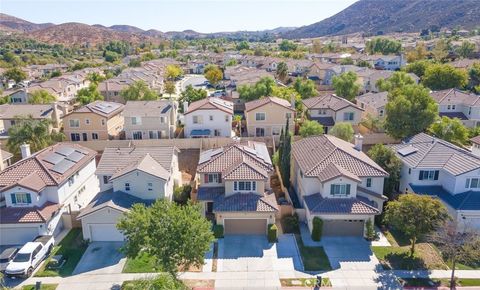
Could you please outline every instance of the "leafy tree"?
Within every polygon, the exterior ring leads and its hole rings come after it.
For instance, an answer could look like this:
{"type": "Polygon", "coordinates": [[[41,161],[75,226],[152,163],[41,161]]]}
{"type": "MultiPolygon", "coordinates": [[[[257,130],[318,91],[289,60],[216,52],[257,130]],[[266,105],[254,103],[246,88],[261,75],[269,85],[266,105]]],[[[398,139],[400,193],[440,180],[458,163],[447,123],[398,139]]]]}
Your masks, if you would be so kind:
{"type": "Polygon", "coordinates": [[[342,58],[340,62],[341,65],[353,65],[354,63],[353,59],[350,57],[345,57],[347,58],[342,58]]]}
{"type": "Polygon", "coordinates": [[[350,143],[353,139],[354,135],[354,130],[351,124],[352,123],[344,122],[337,122],[332,128],[329,132],[329,134],[346,141],[350,143]]]}
{"type": "MultiPolygon", "coordinates": [[[[470,87],[474,87],[473,88],[480,85],[480,62],[477,62],[476,64],[475,62],[469,70],[468,73],[470,80],[470,87]]],[[[475,92],[480,93],[480,89],[475,92]]]]}
{"type": "Polygon", "coordinates": [[[356,63],[357,66],[361,67],[372,68],[372,66],[368,61],[364,60],[358,60],[356,63]]]}
{"type": "Polygon", "coordinates": [[[299,93],[303,100],[304,99],[310,98],[319,94],[315,87],[315,83],[312,80],[306,79],[297,78],[293,86],[295,90],[299,93]]]}
{"type": "Polygon", "coordinates": [[[236,48],[238,51],[245,50],[249,50],[250,48],[249,43],[246,41],[241,41],[241,42],[237,44],[236,48]]]}
{"type": "Polygon", "coordinates": [[[264,77],[257,82],[253,85],[247,85],[239,86],[237,89],[239,93],[240,98],[244,99],[245,101],[249,101],[261,98],[262,97],[271,95],[274,87],[276,87],[275,81],[270,77],[264,77]]]}
{"type": "Polygon", "coordinates": [[[123,215],[116,227],[123,233],[126,238],[126,242],[124,249],[127,257],[134,258],[144,253],[154,258],[157,266],[165,271],[175,277],[179,267],[187,269],[193,266],[198,266],[203,265],[204,257],[214,239],[211,229],[211,223],[203,217],[199,205],[190,203],[186,205],[180,205],[164,200],[157,200],[154,204],[148,207],[142,204],[135,204],[132,209],[123,215]]]}
{"type": "Polygon", "coordinates": [[[166,81],[164,85],[164,89],[165,93],[169,94],[170,95],[174,94],[176,91],[175,83],[171,81],[166,81]]]}
{"type": "Polygon", "coordinates": [[[401,49],[401,43],[398,41],[393,40],[385,38],[376,38],[371,40],[366,43],[366,51],[370,54],[396,54],[400,53],[401,49]]]}
{"type": "Polygon", "coordinates": [[[367,155],[380,166],[389,173],[389,177],[385,179],[384,186],[384,191],[389,198],[391,198],[394,191],[396,185],[400,180],[400,172],[402,167],[402,163],[400,159],[396,155],[394,151],[390,148],[382,144],[375,144],[367,153],[367,155]]]}
{"type": "Polygon", "coordinates": [[[33,92],[29,94],[28,102],[31,104],[48,104],[52,103],[56,101],[56,97],[51,94],[47,91],[43,89],[39,89],[41,90],[36,90],[33,92]]]}
{"type": "Polygon", "coordinates": [[[429,94],[429,90],[420,85],[407,85],[401,88],[391,91],[388,95],[388,101],[386,107],[386,111],[385,128],[388,134],[393,137],[399,139],[414,135],[424,131],[432,124],[438,114],[438,105],[429,94]]]}
{"type": "Polygon", "coordinates": [[[322,43],[318,40],[314,40],[312,46],[312,53],[318,53],[316,54],[322,53],[322,43]]]}
{"type": "Polygon", "coordinates": [[[452,88],[460,88],[464,87],[467,83],[467,73],[463,70],[457,69],[450,65],[446,64],[432,64],[427,68],[423,77],[423,84],[433,90],[440,90],[452,88]]]}
{"type": "Polygon", "coordinates": [[[93,73],[89,73],[86,78],[92,83],[96,85],[101,82],[107,79],[105,78],[107,77],[103,76],[97,72],[91,72],[93,73]]]}
{"type": "Polygon", "coordinates": [[[421,60],[414,62],[410,63],[405,67],[405,71],[409,73],[413,73],[419,77],[422,78],[424,75],[427,68],[431,65],[432,65],[432,62],[427,60],[421,60]]]}
{"type": "Polygon", "coordinates": [[[358,95],[360,89],[360,85],[356,83],[357,79],[356,73],[350,71],[342,74],[338,76],[333,77],[333,88],[335,89],[335,93],[339,96],[351,101],[358,95]]]}
{"type": "Polygon", "coordinates": [[[113,63],[119,60],[121,56],[117,53],[113,51],[105,51],[104,55],[105,61],[113,63]]]}
{"type": "Polygon", "coordinates": [[[234,66],[238,64],[238,61],[235,59],[230,59],[226,64],[227,68],[229,66],[234,66]]]}
{"type": "Polygon", "coordinates": [[[286,63],[284,62],[280,62],[277,66],[276,74],[277,78],[283,82],[285,82],[288,76],[288,67],[286,63]]]}
{"type": "Polygon", "coordinates": [[[30,145],[32,152],[36,152],[58,142],[64,141],[65,137],[62,133],[51,131],[51,127],[52,121],[47,119],[40,120],[36,120],[29,116],[27,117],[19,117],[15,125],[10,128],[8,134],[10,135],[6,145],[9,151],[19,156],[20,154],[20,145],[26,143],[30,145]]]}
{"type": "Polygon", "coordinates": [[[365,117],[361,120],[360,124],[365,127],[374,132],[380,132],[383,130],[384,126],[384,122],[379,117],[373,116],[369,113],[367,113],[365,117]]]}
{"type": "Polygon", "coordinates": [[[287,40],[283,40],[279,45],[279,49],[282,51],[293,51],[297,50],[297,45],[291,41],[287,40]]]}
{"type": "Polygon", "coordinates": [[[204,75],[207,80],[214,86],[216,86],[223,78],[223,73],[221,69],[218,66],[214,65],[210,65],[205,68],[205,72],[204,75]]]}
{"type": "Polygon", "coordinates": [[[429,130],[436,136],[439,138],[449,142],[454,143],[461,146],[464,145],[468,142],[469,138],[468,134],[469,132],[468,130],[458,118],[454,118],[452,119],[448,117],[444,116],[438,120],[431,125],[429,130]]]}
{"type": "Polygon", "coordinates": [[[298,112],[302,112],[303,105],[301,101],[301,99],[302,99],[300,95],[294,88],[290,87],[284,87],[276,86],[272,88],[272,91],[271,96],[277,97],[291,102],[293,98],[295,101],[295,107],[297,111],[298,112]]]}
{"type": "Polygon", "coordinates": [[[138,58],[134,58],[130,60],[128,66],[131,67],[140,67],[141,65],[141,60],[138,58]]]}
{"type": "Polygon", "coordinates": [[[77,100],[83,105],[85,105],[98,100],[102,100],[105,98],[99,92],[96,84],[93,83],[88,86],[90,87],[80,89],[77,94],[77,100]]]}
{"type": "Polygon", "coordinates": [[[448,211],[439,199],[424,195],[410,194],[403,194],[395,201],[390,201],[386,206],[384,219],[389,225],[403,233],[406,237],[410,239],[411,244],[410,255],[414,256],[416,242],[421,238],[428,235],[449,219],[448,211]]]}
{"type": "MultiPolygon", "coordinates": [[[[192,85],[188,85],[185,90],[181,93],[181,95],[179,99],[180,104],[182,104],[185,102],[191,103],[199,100],[204,99],[207,97],[207,91],[204,90],[200,88],[199,89],[195,89],[192,85]]],[[[183,110],[183,106],[179,106],[179,111],[184,114],[183,110]]]]}
{"type": "Polygon", "coordinates": [[[165,69],[165,78],[172,81],[183,75],[183,70],[177,65],[167,65],[165,69]]]}
{"type": "Polygon", "coordinates": [[[126,101],[147,100],[156,100],[158,99],[158,95],[155,91],[151,90],[145,82],[141,81],[136,81],[128,87],[124,89],[120,92],[121,97],[126,101]]]}
{"type": "Polygon", "coordinates": [[[428,54],[425,44],[422,42],[418,42],[416,46],[413,50],[408,51],[406,54],[407,62],[411,63],[414,62],[423,60],[427,58],[427,54],[428,54]]]}
{"type": "Polygon", "coordinates": [[[14,83],[19,83],[26,79],[27,77],[27,75],[21,68],[17,67],[13,67],[15,68],[8,69],[8,70],[4,72],[3,77],[8,80],[12,80],[16,82],[14,83]]]}
{"type": "Polygon", "coordinates": [[[322,125],[319,123],[315,121],[311,120],[305,120],[305,121],[301,126],[299,130],[299,134],[303,137],[313,136],[317,135],[321,135],[324,133],[324,129],[322,125]]]}
{"type": "Polygon", "coordinates": [[[50,78],[53,78],[61,76],[63,74],[58,70],[53,71],[50,75],[50,78]]]}
{"type": "Polygon", "coordinates": [[[475,50],[475,44],[468,41],[463,41],[460,47],[457,48],[456,51],[462,58],[468,58],[475,50]]]}
{"type": "Polygon", "coordinates": [[[434,48],[431,52],[432,55],[435,61],[436,60],[438,62],[444,62],[446,59],[448,55],[449,51],[449,44],[445,39],[441,39],[437,41],[434,48]]]}
{"type": "Polygon", "coordinates": [[[392,76],[387,79],[380,79],[377,81],[376,86],[382,91],[391,91],[395,89],[398,89],[406,85],[411,85],[416,84],[414,80],[411,76],[404,72],[399,71],[393,73],[392,76]]]}

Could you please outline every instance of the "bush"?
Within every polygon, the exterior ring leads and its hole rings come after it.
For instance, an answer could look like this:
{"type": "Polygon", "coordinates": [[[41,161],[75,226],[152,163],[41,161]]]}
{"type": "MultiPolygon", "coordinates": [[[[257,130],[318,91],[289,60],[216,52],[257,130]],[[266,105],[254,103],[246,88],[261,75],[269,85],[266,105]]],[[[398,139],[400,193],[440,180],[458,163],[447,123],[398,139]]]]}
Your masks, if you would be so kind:
{"type": "Polygon", "coordinates": [[[184,185],[180,187],[176,187],[174,190],[174,201],[181,204],[186,204],[189,199],[190,199],[190,195],[192,188],[190,185],[184,185]]]}
{"type": "Polygon", "coordinates": [[[273,154],[272,159],[272,161],[274,165],[279,166],[279,152],[278,150],[273,154]]]}
{"type": "Polygon", "coordinates": [[[282,220],[283,232],[286,233],[299,233],[299,225],[298,216],[295,212],[295,214],[291,216],[285,216],[282,220]]]}
{"type": "Polygon", "coordinates": [[[311,236],[313,241],[320,241],[321,239],[322,234],[323,222],[319,217],[314,217],[313,222],[313,227],[311,236]]]}
{"type": "Polygon", "coordinates": [[[371,219],[368,219],[366,222],[366,236],[367,240],[372,241],[377,239],[378,238],[378,234],[375,231],[373,223],[371,219]]]}
{"type": "Polygon", "coordinates": [[[268,229],[268,241],[271,243],[273,243],[277,241],[277,231],[278,229],[276,225],[274,224],[269,224],[268,229]]]}
{"type": "Polygon", "coordinates": [[[219,224],[215,225],[214,224],[213,229],[214,237],[218,239],[219,238],[223,238],[224,236],[224,229],[223,225],[217,225],[219,224]]]}
{"type": "Polygon", "coordinates": [[[122,289],[128,290],[132,289],[153,289],[157,290],[164,289],[170,289],[183,290],[189,289],[182,281],[177,279],[171,275],[166,273],[164,274],[160,274],[156,277],[152,279],[150,278],[142,279],[131,281],[125,281],[122,285],[122,289]]]}

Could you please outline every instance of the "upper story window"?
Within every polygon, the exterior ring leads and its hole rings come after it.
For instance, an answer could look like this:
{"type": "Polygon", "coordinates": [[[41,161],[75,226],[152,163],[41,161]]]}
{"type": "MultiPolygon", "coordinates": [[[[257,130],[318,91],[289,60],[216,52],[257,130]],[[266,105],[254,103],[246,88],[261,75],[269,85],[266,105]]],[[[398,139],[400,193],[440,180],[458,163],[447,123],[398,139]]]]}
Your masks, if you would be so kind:
{"type": "Polygon", "coordinates": [[[272,135],[277,136],[275,135],[280,135],[281,129],[277,127],[273,127],[272,130],[272,135]]]}
{"type": "Polygon", "coordinates": [[[153,189],[153,183],[150,182],[148,183],[147,184],[148,191],[152,191],[153,189]]]}
{"type": "Polygon", "coordinates": [[[326,115],[327,114],[327,110],[325,109],[319,109],[318,112],[319,115],[326,115]]]}
{"type": "Polygon", "coordinates": [[[421,170],[419,173],[419,180],[438,180],[439,172],[438,170],[421,170]]]}
{"type": "Polygon", "coordinates": [[[468,188],[480,188],[480,178],[467,178],[465,187],[468,188]]]}
{"type": "Polygon", "coordinates": [[[255,120],[258,121],[265,121],[266,119],[266,114],[262,112],[258,112],[260,113],[256,113],[255,116],[255,120]]]}
{"type": "Polygon", "coordinates": [[[125,191],[130,191],[130,183],[125,183],[125,191]]]}
{"type": "Polygon", "coordinates": [[[202,118],[200,117],[202,116],[193,116],[192,120],[194,124],[202,124],[203,122],[202,118]]]}
{"type": "Polygon", "coordinates": [[[139,117],[132,117],[131,119],[132,125],[140,125],[141,123],[141,118],[139,117]]]}
{"type": "Polygon", "coordinates": [[[209,120],[212,121],[213,121],[214,117],[213,119],[213,115],[209,115],[209,120]]]}
{"type": "Polygon", "coordinates": [[[163,124],[165,123],[165,117],[161,116],[163,117],[160,117],[160,123],[163,124]]]}
{"type": "Polygon", "coordinates": [[[72,128],[78,128],[80,125],[79,126],[80,122],[78,119],[70,119],[69,122],[69,126],[72,128]]]}
{"type": "Polygon", "coordinates": [[[229,115],[225,115],[225,122],[229,122],[230,120],[230,119],[229,115]]]}
{"type": "Polygon", "coordinates": [[[12,192],[11,197],[12,204],[31,204],[31,195],[28,193],[13,193],[12,192]]]}
{"type": "Polygon", "coordinates": [[[349,184],[332,184],[331,187],[331,193],[329,193],[333,196],[346,196],[350,195],[350,191],[351,185],[349,184]]]}
{"type": "Polygon", "coordinates": [[[353,121],[354,119],[354,113],[352,112],[345,112],[344,115],[344,120],[347,121],[353,121]]]}
{"type": "Polygon", "coordinates": [[[205,174],[204,181],[206,183],[221,183],[221,174],[219,173],[207,173],[209,174],[205,174]]]}
{"type": "Polygon", "coordinates": [[[371,178],[367,178],[366,183],[366,187],[369,188],[372,186],[372,179],[371,178]]]}
{"type": "Polygon", "coordinates": [[[235,181],[234,184],[234,191],[256,191],[256,182],[254,181],[235,181]]]}
{"type": "Polygon", "coordinates": [[[88,119],[85,119],[85,123],[86,125],[90,125],[90,119],[86,118],[88,119]]]}
{"type": "Polygon", "coordinates": [[[103,176],[103,182],[104,184],[108,184],[109,182],[110,176],[103,176]]]}
{"type": "Polygon", "coordinates": [[[291,119],[292,118],[292,114],[293,113],[290,112],[286,113],[285,117],[286,115],[286,118],[291,119]]]}

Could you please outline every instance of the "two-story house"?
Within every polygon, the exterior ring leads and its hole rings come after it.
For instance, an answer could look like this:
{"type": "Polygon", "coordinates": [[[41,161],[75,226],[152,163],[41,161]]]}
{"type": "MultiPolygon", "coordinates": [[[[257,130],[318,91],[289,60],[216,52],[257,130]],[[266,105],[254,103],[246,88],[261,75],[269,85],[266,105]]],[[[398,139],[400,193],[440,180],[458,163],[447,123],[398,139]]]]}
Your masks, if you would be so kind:
{"type": "Polygon", "coordinates": [[[480,96],[472,93],[466,93],[454,88],[445,90],[431,92],[430,94],[439,106],[439,113],[440,117],[445,116],[452,118],[459,118],[465,126],[472,128],[480,125],[480,96]]]}
{"type": "Polygon", "coordinates": [[[469,151],[442,140],[423,133],[421,133],[405,140],[402,144],[392,145],[391,147],[402,162],[401,177],[399,186],[400,192],[410,192],[438,197],[448,209],[450,214],[459,224],[460,228],[480,229],[480,158],[469,151]]]}
{"type": "Polygon", "coordinates": [[[295,103],[276,97],[263,97],[263,98],[245,103],[245,116],[247,124],[247,132],[249,137],[279,136],[283,127],[284,129],[288,117],[289,122],[289,129],[292,133],[294,131],[295,117],[295,103]]]}
{"type": "Polygon", "coordinates": [[[110,140],[119,138],[123,128],[124,119],[122,113],[124,108],[124,104],[102,101],[95,101],[86,105],[85,105],[63,117],[64,127],[64,133],[69,141],[80,141],[103,140],[110,140]]]}
{"type": "Polygon", "coordinates": [[[356,97],[356,102],[359,107],[365,111],[363,112],[377,118],[384,119],[386,116],[386,111],[385,107],[388,102],[388,92],[384,92],[374,93],[375,92],[370,92],[356,97]]]}
{"type": "Polygon", "coordinates": [[[371,57],[372,61],[371,63],[372,65],[375,69],[386,70],[397,71],[401,69],[402,67],[406,65],[406,60],[404,56],[405,55],[399,54],[401,55],[387,55],[373,56],[371,57]]]}
{"type": "Polygon", "coordinates": [[[323,224],[322,236],[363,236],[365,231],[365,222],[372,219],[382,211],[383,202],[387,199],[383,194],[384,177],[388,177],[388,173],[361,151],[362,141],[363,136],[357,135],[355,145],[330,135],[323,135],[301,139],[292,144],[292,183],[301,204],[306,210],[306,220],[309,230],[312,231],[312,222],[314,217],[322,218],[323,224]]]}
{"type": "Polygon", "coordinates": [[[470,139],[470,141],[472,144],[471,150],[473,154],[479,157],[480,157],[480,135],[479,135],[470,139]]]}
{"type": "Polygon", "coordinates": [[[0,106],[0,135],[8,136],[8,130],[20,122],[22,118],[31,118],[36,121],[47,120],[51,120],[51,129],[56,129],[58,130],[61,126],[61,117],[63,113],[60,111],[56,104],[4,104],[0,106]]]}
{"type": "Polygon", "coordinates": [[[278,208],[274,193],[270,191],[270,176],[273,172],[273,166],[265,143],[249,142],[244,144],[237,143],[220,148],[208,150],[201,153],[197,170],[197,177],[200,183],[196,199],[202,202],[205,216],[213,216],[216,224],[223,225],[225,234],[267,234],[267,225],[275,223],[275,214],[278,208]]]}
{"type": "Polygon", "coordinates": [[[155,101],[127,101],[123,114],[124,118],[124,128],[126,139],[131,140],[154,139],[167,139],[174,138],[177,116],[177,108],[176,103],[169,100],[159,100],[155,101]]]}
{"type": "Polygon", "coordinates": [[[233,103],[216,97],[210,97],[192,103],[190,104],[184,103],[185,121],[184,134],[186,138],[217,137],[231,137],[235,135],[232,130],[233,108],[233,103]]]}
{"type": "Polygon", "coordinates": [[[84,239],[92,241],[123,241],[125,236],[115,227],[124,212],[129,211],[133,204],[138,203],[149,205],[158,199],[172,200],[174,186],[180,184],[181,176],[178,166],[178,149],[174,147],[145,147],[135,148],[105,148],[97,168],[96,174],[100,183],[100,192],[94,198],[91,203],[82,210],[78,216],[81,221],[84,239]]]}
{"type": "Polygon", "coordinates": [[[99,184],[95,174],[95,160],[96,152],[87,148],[74,144],[58,143],[31,155],[29,147],[25,143],[21,148],[23,159],[4,169],[0,174],[0,245],[19,245],[31,240],[37,235],[57,235],[63,230],[63,221],[62,214],[67,214],[78,211],[87,205],[99,191],[99,184]]]}
{"type": "Polygon", "coordinates": [[[358,126],[358,124],[361,120],[364,109],[361,108],[355,104],[343,98],[339,97],[334,94],[330,94],[303,100],[302,101],[309,119],[314,120],[323,125],[326,134],[337,122],[347,122],[352,124],[352,126],[358,126]]]}

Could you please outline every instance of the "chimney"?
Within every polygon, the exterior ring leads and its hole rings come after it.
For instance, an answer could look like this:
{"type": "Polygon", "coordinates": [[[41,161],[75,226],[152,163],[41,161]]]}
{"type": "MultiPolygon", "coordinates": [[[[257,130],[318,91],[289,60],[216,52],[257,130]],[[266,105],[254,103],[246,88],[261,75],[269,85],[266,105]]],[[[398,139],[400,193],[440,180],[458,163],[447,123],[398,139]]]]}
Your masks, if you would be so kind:
{"type": "Polygon", "coordinates": [[[23,159],[30,157],[31,153],[30,149],[30,145],[26,143],[25,143],[20,146],[22,158],[23,159]]]}
{"type": "Polygon", "coordinates": [[[183,103],[183,110],[185,114],[188,110],[188,102],[186,101],[184,102],[183,103]]]}
{"type": "Polygon", "coordinates": [[[361,151],[362,151],[363,144],[363,140],[364,138],[361,134],[357,134],[354,136],[355,142],[355,146],[354,146],[356,150],[361,151]]]}
{"type": "Polygon", "coordinates": [[[1,149],[1,142],[0,145],[0,171],[3,171],[4,167],[5,168],[3,160],[3,151],[1,149]]]}
{"type": "Polygon", "coordinates": [[[60,112],[59,107],[57,102],[54,102],[52,105],[53,112],[52,116],[54,123],[55,128],[60,128],[61,119],[60,116],[60,112]]]}

